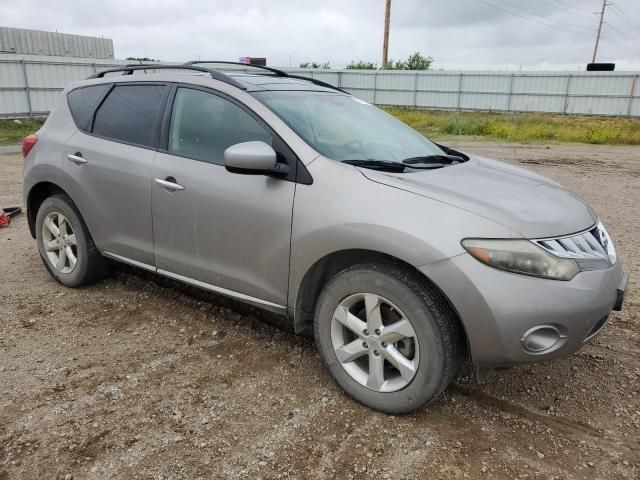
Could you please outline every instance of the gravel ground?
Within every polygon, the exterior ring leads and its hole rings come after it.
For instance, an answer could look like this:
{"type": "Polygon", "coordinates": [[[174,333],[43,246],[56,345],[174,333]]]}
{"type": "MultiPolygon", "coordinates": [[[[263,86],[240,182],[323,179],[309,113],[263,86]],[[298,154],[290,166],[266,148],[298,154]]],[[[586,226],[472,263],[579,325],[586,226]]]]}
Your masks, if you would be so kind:
{"type": "MultiPolygon", "coordinates": [[[[0,480],[44,478],[268,479],[471,478],[517,479],[640,478],[640,301],[638,283],[640,276],[640,156],[638,148],[571,145],[532,146],[469,141],[448,143],[461,149],[519,164],[557,180],[587,199],[599,212],[610,231],[631,278],[624,312],[615,315],[605,332],[579,352],[563,360],[519,367],[498,374],[479,384],[461,377],[433,406],[407,416],[389,416],[368,409],[347,398],[324,373],[312,342],[266,323],[270,319],[240,305],[128,269],[119,269],[113,276],[91,287],[71,291],[52,281],[41,264],[23,214],[0,234],[0,480]]],[[[20,203],[22,161],[18,155],[0,155],[0,206],[20,203]]]]}

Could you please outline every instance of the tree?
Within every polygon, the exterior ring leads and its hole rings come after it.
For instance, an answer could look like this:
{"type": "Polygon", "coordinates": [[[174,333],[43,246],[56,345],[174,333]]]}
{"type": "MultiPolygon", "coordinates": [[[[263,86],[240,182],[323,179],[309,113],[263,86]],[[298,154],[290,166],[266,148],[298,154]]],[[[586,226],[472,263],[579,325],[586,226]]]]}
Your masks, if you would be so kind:
{"type": "Polygon", "coordinates": [[[396,61],[390,60],[388,63],[388,70],[429,70],[431,65],[433,62],[433,57],[425,57],[417,51],[411,55],[404,61],[396,61]]]}
{"type": "Polygon", "coordinates": [[[322,63],[324,64],[319,64],[315,62],[305,62],[300,64],[299,63],[299,68],[303,68],[324,69],[331,69],[330,62],[322,63]]]}
{"type": "Polygon", "coordinates": [[[353,61],[348,65],[347,65],[346,69],[363,70],[376,70],[378,69],[378,65],[371,62],[366,62],[361,60],[357,62],[353,61]]]}

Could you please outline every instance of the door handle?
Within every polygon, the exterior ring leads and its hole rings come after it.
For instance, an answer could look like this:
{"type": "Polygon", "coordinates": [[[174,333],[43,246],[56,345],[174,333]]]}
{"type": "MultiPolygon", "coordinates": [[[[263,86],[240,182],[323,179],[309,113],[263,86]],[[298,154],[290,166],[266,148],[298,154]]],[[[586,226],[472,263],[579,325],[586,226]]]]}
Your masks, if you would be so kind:
{"type": "Polygon", "coordinates": [[[80,152],[76,152],[76,154],[67,154],[67,159],[79,165],[80,164],[84,164],[88,162],[87,159],[83,158],[81,153],[80,152]]]}
{"type": "Polygon", "coordinates": [[[176,191],[179,190],[184,190],[184,186],[181,185],[177,183],[174,182],[176,182],[175,178],[171,177],[167,177],[166,179],[162,179],[156,178],[155,181],[158,184],[167,189],[176,191]]]}

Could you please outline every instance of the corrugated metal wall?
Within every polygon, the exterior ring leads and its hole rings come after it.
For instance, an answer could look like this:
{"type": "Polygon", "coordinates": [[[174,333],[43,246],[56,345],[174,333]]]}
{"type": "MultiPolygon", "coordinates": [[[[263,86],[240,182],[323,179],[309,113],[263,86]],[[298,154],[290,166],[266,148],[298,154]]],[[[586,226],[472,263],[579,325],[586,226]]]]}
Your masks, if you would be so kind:
{"type": "Polygon", "coordinates": [[[0,117],[15,118],[19,117],[47,115],[54,105],[60,93],[68,83],[85,78],[99,70],[127,63],[126,61],[77,58],[28,55],[0,55],[0,117]]]}
{"type": "Polygon", "coordinates": [[[345,70],[339,71],[286,69],[291,72],[312,77],[336,85],[365,100],[377,104],[451,110],[473,110],[507,112],[541,112],[567,114],[622,116],[640,116],[640,72],[521,72],[516,73],[500,72],[390,72],[345,70]]]}
{"type": "MultiPolygon", "coordinates": [[[[358,97],[375,104],[405,106],[430,109],[494,111],[505,112],[537,112],[640,117],[640,72],[525,72],[513,73],[491,72],[421,72],[283,69],[290,72],[315,78],[342,88],[358,97]]],[[[52,108],[59,93],[69,82],[85,78],[97,70],[128,62],[117,60],[92,60],[73,58],[42,57],[30,55],[0,55],[0,117],[14,117],[47,114],[52,108]]]]}
{"type": "Polygon", "coordinates": [[[73,57],[85,58],[114,59],[113,41],[110,39],[62,33],[4,27],[0,27],[0,52],[7,53],[73,57]]]}

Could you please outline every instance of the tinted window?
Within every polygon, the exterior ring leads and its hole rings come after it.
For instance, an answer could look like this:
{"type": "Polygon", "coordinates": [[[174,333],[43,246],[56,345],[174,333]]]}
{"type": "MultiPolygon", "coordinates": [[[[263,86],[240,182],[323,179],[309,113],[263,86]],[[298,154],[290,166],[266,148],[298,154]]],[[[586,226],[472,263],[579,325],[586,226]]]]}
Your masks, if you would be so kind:
{"type": "Polygon", "coordinates": [[[157,85],[124,85],[122,86],[115,86],[98,110],[95,118],[93,132],[98,135],[116,140],[152,147],[156,145],[156,130],[160,117],[167,86],[157,85]]]}
{"type": "Polygon", "coordinates": [[[271,145],[272,137],[256,119],[235,104],[219,96],[199,90],[181,88],[177,90],[172,113],[169,141],[169,151],[176,154],[213,163],[224,164],[223,154],[225,149],[234,144],[249,141],[262,141],[271,145]]]}
{"type": "Polygon", "coordinates": [[[86,131],[90,130],[90,122],[97,104],[110,85],[105,84],[79,88],[69,92],[67,96],[69,107],[75,122],[79,129],[86,131]]]}

